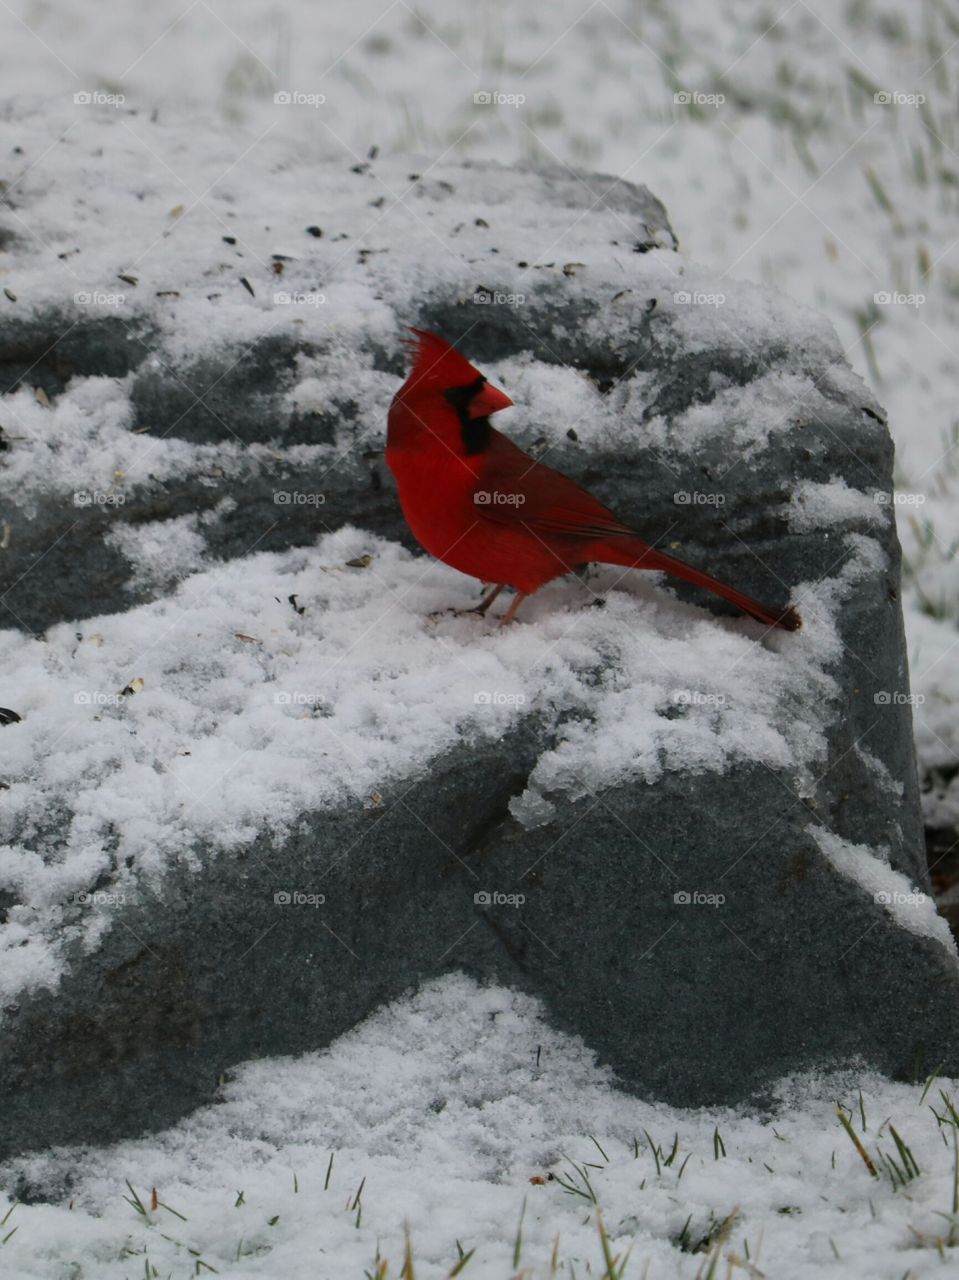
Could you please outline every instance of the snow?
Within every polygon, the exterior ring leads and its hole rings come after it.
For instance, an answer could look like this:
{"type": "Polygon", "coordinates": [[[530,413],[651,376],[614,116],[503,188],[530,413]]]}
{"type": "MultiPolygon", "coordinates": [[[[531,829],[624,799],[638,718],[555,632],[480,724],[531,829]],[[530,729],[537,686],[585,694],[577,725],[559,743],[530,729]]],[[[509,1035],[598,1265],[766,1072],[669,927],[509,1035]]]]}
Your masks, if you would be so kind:
{"type": "MultiPolygon", "coordinates": [[[[925,822],[931,830],[939,832],[959,829],[959,775],[951,778],[948,783],[931,786],[927,794],[923,795],[923,813],[925,822]]],[[[952,889],[950,901],[955,901],[957,896],[952,889]]]]}
{"type": "Polygon", "coordinates": [[[168,520],[142,523],[138,525],[119,524],[105,535],[105,541],[119,550],[133,567],[130,584],[162,590],[168,589],[203,564],[207,545],[200,531],[201,524],[209,523],[236,504],[227,498],[213,510],[201,516],[194,513],[168,520]]]}
{"type": "MultiPolygon", "coordinates": [[[[875,568],[878,544],[850,537],[848,561],[837,576],[798,589],[798,603],[817,624],[789,636],[677,602],[657,576],[604,569],[585,580],[558,581],[528,602],[521,623],[501,630],[497,617],[454,616],[477,601],[469,578],[348,525],[307,547],[202,566],[158,599],[125,612],[52,627],[40,638],[9,630],[0,633],[5,698],[23,718],[0,735],[0,773],[8,784],[0,817],[0,885],[18,901],[1,931],[0,997],[51,983],[66,945],[77,936],[92,945],[109,916],[80,899],[105,875],[114,891],[134,894],[139,883],[158,884],[165,867],[181,864],[201,841],[226,854],[266,832],[281,838],[302,813],[365,803],[463,741],[496,740],[526,716],[538,719],[547,738],[515,815],[534,824],[549,815],[548,793],[584,794],[629,778],[653,782],[666,771],[723,772],[735,764],[756,761],[807,779],[824,760],[837,691],[827,667],[838,655],[835,614],[849,585],[875,568]]],[[[181,517],[161,536],[150,522],[114,536],[136,572],[155,581],[192,566],[201,553],[195,517],[181,517]]]]}
{"type": "MultiPolygon", "coordinates": [[[[691,1248],[735,1212],[724,1254],[749,1260],[764,1275],[806,1280],[864,1275],[879,1280],[941,1276],[943,1264],[934,1243],[948,1234],[955,1161],[950,1141],[932,1114],[945,1112],[939,1089],[954,1098],[956,1081],[899,1085],[858,1069],[780,1081],[770,1111],[679,1110],[626,1095],[580,1042],[550,1029],[534,999],[451,974],[380,1011],[324,1052],[246,1064],[223,1085],[219,1100],[162,1134],[91,1149],[63,1149],[18,1159],[1,1171],[7,1184],[22,1176],[33,1194],[44,1191],[48,1204],[18,1204],[5,1223],[4,1274],[15,1280],[60,1280],[65,1274],[115,1280],[145,1274],[193,1275],[196,1257],[221,1276],[329,1280],[372,1272],[377,1252],[399,1274],[408,1221],[416,1275],[424,1280],[446,1278],[462,1250],[476,1252],[462,1274],[497,1280],[526,1267],[529,1280],[546,1280],[556,1239],[560,1275],[602,1274],[595,1205],[548,1175],[585,1190],[582,1169],[592,1186],[614,1254],[633,1249],[626,1276],[701,1276],[705,1253],[691,1248]],[[922,1173],[904,1189],[895,1192],[888,1176],[873,1179],[836,1119],[837,1100],[845,1106],[857,1135],[880,1170],[879,1150],[896,1157],[892,1126],[908,1144],[922,1173]],[[127,1179],[147,1211],[136,1213],[127,1179]],[[662,1151],[658,1173],[650,1142],[662,1151]],[[522,1217],[519,1259],[513,1254],[522,1217]]],[[[0,1194],[0,1219],[11,1202],[0,1194]]]]}
{"type": "Polygon", "coordinates": [[[856,743],[855,750],[857,755],[874,774],[880,784],[894,794],[901,800],[905,789],[903,781],[895,779],[888,768],[883,762],[860,743],[856,743]]]}
{"type": "MultiPolygon", "coordinates": [[[[679,605],[649,577],[605,570],[586,582],[557,582],[524,607],[524,624],[500,634],[495,619],[430,619],[431,612],[476,603],[468,581],[359,529],[339,528],[310,548],[216,564],[203,534],[232,508],[226,504],[161,522],[116,521],[106,540],[129,564],[127,583],[159,597],[124,614],[53,627],[40,640],[11,631],[0,634],[5,699],[23,718],[0,738],[5,803],[0,819],[0,886],[14,893],[0,996],[55,983],[68,942],[94,946],[108,917],[79,898],[105,875],[127,894],[174,862],[194,862],[199,841],[227,853],[266,831],[281,838],[302,812],[366,802],[463,740],[498,737],[528,715],[557,730],[511,810],[529,826],[549,818],[552,792],[578,796],[629,777],[654,782],[665,771],[723,771],[744,760],[791,772],[802,789],[823,759],[836,691],[827,667],[840,655],[835,616],[850,583],[883,564],[877,541],[847,534],[848,565],[816,583],[795,585],[795,604],[815,624],[794,637],[767,636],[754,624],[679,605]]],[[[383,351],[396,355],[412,301],[438,288],[470,301],[478,287],[496,287],[521,308],[534,270],[538,293],[582,301],[591,343],[633,363],[632,309],[614,306],[624,293],[658,302],[651,321],[664,350],[712,350],[731,336],[751,358],[780,364],[744,388],[715,377],[715,398],[669,422],[653,416],[643,442],[668,457],[720,438],[746,467],[803,411],[827,413],[842,353],[833,327],[813,310],[656,249],[634,254],[635,221],[591,198],[571,220],[570,202],[583,200],[581,184],[560,169],[548,179],[556,200],[544,205],[540,176],[510,174],[508,206],[497,167],[385,156],[361,165],[331,159],[328,137],[312,144],[323,181],[310,182],[299,137],[264,137],[210,187],[238,140],[230,127],[188,128],[180,103],[149,117],[127,105],[75,111],[52,174],[41,163],[50,113],[22,102],[0,128],[22,150],[11,213],[20,240],[10,262],[17,308],[26,320],[62,307],[67,328],[105,314],[139,362],[147,332],[150,369],[204,387],[255,343],[284,333],[301,349],[286,395],[295,410],[334,421],[333,442],[290,446],[264,428],[261,444],[241,445],[226,420],[218,444],[178,439],[175,422],[133,432],[132,377],[77,376],[51,404],[24,385],[0,398],[0,410],[18,438],[3,455],[0,483],[13,524],[33,516],[41,494],[117,512],[151,484],[176,475],[242,477],[267,458],[331,470],[344,453],[382,447],[384,416],[401,377],[376,367],[383,351]],[[177,182],[205,196],[181,208],[177,182]]],[[[615,442],[626,406],[635,421],[657,400],[669,367],[623,382],[609,397],[543,347],[530,324],[530,350],[483,366],[516,399],[509,430],[556,443],[573,427],[585,447],[615,442]]],[[[837,520],[833,499],[806,497],[806,522],[837,520]]],[[[844,492],[840,503],[860,514],[870,497],[844,492]]],[[[314,498],[325,528],[341,521],[314,498]]]]}
{"type": "Polygon", "coordinates": [[[892,868],[882,852],[865,845],[854,844],[824,829],[812,827],[811,831],[820,848],[835,868],[865,890],[875,902],[882,905],[898,925],[912,933],[939,941],[953,957],[957,955],[956,943],[946,920],[938,914],[933,899],[909,881],[904,874],[892,868]]]}
{"type": "MultiPolygon", "coordinates": [[[[799,418],[807,415],[821,419],[829,410],[829,400],[820,390],[813,372],[799,369],[770,372],[756,379],[746,387],[740,385],[718,386],[715,396],[707,403],[696,405],[668,420],[656,416],[649,424],[649,442],[665,451],[687,452],[692,447],[719,440],[731,455],[747,461],[760,452],[776,434],[787,434],[799,418]]],[[[759,342],[759,331],[738,319],[731,331],[739,338],[749,334],[759,342]]],[[[823,359],[838,359],[839,351],[826,344],[823,349],[823,359]]],[[[716,334],[713,328],[712,344],[715,348],[716,334]]]]}
{"type": "MultiPolygon", "coordinates": [[[[30,160],[48,145],[49,117],[24,103],[0,133],[23,150],[11,228],[19,238],[8,277],[20,318],[60,311],[65,332],[93,318],[113,324],[138,361],[145,342],[158,375],[175,367],[187,390],[214,380],[185,374],[197,360],[241,361],[255,341],[286,335],[298,345],[316,344],[323,358],[300,354],[289,402],[304,413],[333,413],[350,405],[351,446],[381,444],[382,420],[396,381],[373,367],[374,350],[396,352],[414,300],[440,289],[468,304],[461,323],[464,344],[475,321],[477,289],[490,288],[525,316],[533,283],[562,304],[582,300],[590,342],[631,365],[636,364],[635,300],[656,301],[651,324],[665,356],[663,374],[640,377],[621,388],[635,414],[651,405],[669,371],[669,352],[712,352],[730,342],[752,362],[785,361],[749,386],[718,386],[715,400],[668,425],[658,417],[648,424],[648,446],[687,451],[721,432],[746,459],[758,453],[774,433],[788,431],[798,412],[827,413],[831,401],[815,380],[843,356],[838,337],[820,313],[753,285],[724,282],[717,271],[682,260],[671,249],[634,253],[637,221],[586,197],[577,181],[561,170],[552,181],[585,203],[576,217],[562,200],[543,204],[543,178],[510,174],[510,211],[505,215],[496,167],[429,163],[430,180],[409,181],[410,157],[382,157],[359,173],[325,144],[314,144],[315,158],[325,160],[322,185],[304,182],[302,148],[283,138],[265,138],[202,203],[172,217],[171,169],[192,189],[236,143],[235,135],[217,127],[187,133],[188,121],[172,110],[155,120],[117,110],[78,114],[58,146],[56,182],[30,160]],[[96,210],[89,209],[91,167],[96,166],[96,210]],[[322,209],[323,237],[306,234],[322,209]],[[281,278],[272,269],[279,252],[286,254],[281,278]]],[[[26,388],[3,398],[3,411],[23,442],[9,458],[11,491],[26,511],[38,484],[66,485],[72,476],[110,496],[153,474],[161,479],[192,459],[193,469],[216,462],[209,446],[188,447],[174,436],[130,435],[124,383],[97,379],[71,388],[50,410],[26,388]]],[[[529,354],[489,364],[486,371],[516,393],[512,424],[556,441],[573,426],[585,444],[612,441],[621,429],[621,398],[603,396],[586,378],[562,363],[529,320],[529,354]]],[[[236,460],[228,443],[223,463],[228,472],[236,460]]]]}
{"type": "MultiPolygon", "coordinates": [[[[328,412],[345,393],[357,408],[350,448],[377,441],[395,379],[355,352],[357,334],[393,351],[412,260],[430,245],[437,285],[469,299],[478,284],[522,295],[534,271],[566,292],[607,300],[588,332],[620,351],[626,337],[615,296],[656,298],[660,338],[709,351],[716,318],[760,366],[782,339],[792,364],[749,392],[715,380],[715,405],[647,426],[661,454],[710,441],[724,413],[746,462],[789,425],[791,405],[821,414],[837,391],[886,405],[898,453],[896,516],[906,555],[906,612],[918,750],[925,765],[948,773],[959,763],[955,352],[959,350],[955,226],[954,19],[943,5],[805,1],[778,11],[736,0],[670,6],[558,3],[508,12],[495,3],[317,5],[301,0],[94,5],[88,0],[12,1],[0,14],[3,90],[19,96],[0,121],[6,200],[0,220],[19,240],[0,257],[0,305],[23,319],[83,292],[103,300],[67,304],[64,329],[82,316],[156,320],[156,361],[242,349],[277,329],[324,345],[323,360],[301,356],[289,397],[302,412],[328,412]],[[464,157],[580,165],[645,182],[665,201],[683,249],[712,270],[665,252],[630,253],[622,217],[601,208],[613,262],[560,202],[537,230],[536,255],[514,227],[524,184],[451,165],[464,157]],[[358,272],[355,249],[376,248],[381,216],[402,223],[411,255],[373,255],[358,272]],[[344,176],[319,194],[302,179],[303,163],[335,156],[344,176]],[[457,229],[442,185],[452,174],[474,217],[457,229]],[[675,90],[725,93],[717,106],[677,107],[675,90]],[[886,92],[925,94],[920,106],[874,103],[872,83],[886,92]],[[477,89],[524,95],[524,104],[474,105],[477,89]],[[279,89],[326,97],[320,106],[273,104],[279,89]],[[731,283],[749,277],[785,289],[795,303],[731,283]],[[127,100],[78,106],[73,94],[98,90],[127,100]],[[352,174],[375,142],[382,152],[371,173],[352,174]],[[282,282],[272,276],[272,254],[290,254],[282,282]],[[844,352],[874,394],[838,361],[844,352]]],[[[106,916],[63,901],[94,883],[105,865],[104,827],[116,819],[135,862],[124,892],[161,866],[174,838],[214,832],[225,799],[239,806],[219,837],[226,857],[270,811],[279,830],[298,805],[366,795],[463,732],[495,736],[523,716],[576,711],[600,655],[612,663],[595,719],[570,720],[514,811],[529,824],[549,816],[548,789],[583,785],[582,759],[614,776],[631,764],[629,717],[663,750],[637,759],[643,777],[677,762],[718,769],[739,758],[803,767],[821,756],[824,720],[770,719],[760,686],[821,708],[843,577],[802,589],[817,632],[759,643],[750,622],[715,622],[638,574],[550,586],[512,634],[470,620],[426,620],[429,610],[473,602],[464,580],[350,529],[299,552],[220,567],[205,557],[201,522],[189,516],[163,526],[117,527],[111,537],[137,582],[176,594],[123,616],[52,629],[44,645],[7,631],[0,638],[1,701],[26,717],[0,733],[0,772],[20,778],[4,796],[0,878],[27,900],[7,926],[0,972],[11,987],[56,985],[60,940],[76,929],[92,947],[106,916]],[[473,706],[443,702],[465,656],[472,690],[505,695],[473,706]],[[234,767],[252,750],[276,763],[251,793],[234,767]],[[62,861],[46,858],[60,833],[60,800],[81,796],[62,861]],[[712,698],[667,721],[659,711],[688,689],[712,698]],[[287,752],[325,767],[291,782],[287,752]],[[291,588],[310,606],[301,619],[284,603],[291,588]],[[329,673],[335,697],[317,699],[317,675],[329,673]],[[360,551],[375,555],[368,571],[344,567],[360,551]],[[606,609],[582,609],[594,589],[606,595],[606,609]],[[364,665],[348,643],[376,643],[364,665]]],[[[3,1269],[15,1280],[144,1275],[144,1247],[160,1274],[195,1274],[191,1246],[223,1276],[336,1277],[372,1272],[378,1246],[397,1275],[409,1218],[419,1277],[447,1276],[461,1244],[477,1248],[466,1276],[513,1275],[515,1229],[526,1199],[521,1262],[546,1277],[554,1236],[578,1276],[603,1270],[591,1205],[527,1178],[586,1160],[617,1252],[636,1239],[627,1274],[697,1276],[705,1260],[675,1247],[688,1215],[693,1239],[740,1206],[727,1249],[771,1276],[940,1276],[955,1174],[939,1095],[860,1073],[782,1083],[776,1115],[680,1112],[621,1094],[579,1045],[553,1033],[524,998],[451,978],[379,1014],[321,1055],[242,1066],[221,1103],[156,1137],[96,1151],[47,1153],[27,1162],[55,1203],[17,1206],[0,1229],[3,1269]],[[834,1116],[838,1096],[873,1156],[895,1123],[924,1172],[902,1191],[871,1178],[834,1116]],[[126,1179],[189,1217],[158,1209],[146,1224],[123,1199],[126,1179]],[[643,1131],[681,1154],[657,1175],[643,1131]],[[362,1221],[347,1207],[365,1175],[362,1221]],[[713,1159],[717,1125],[728,1155],[713,1159]]],[[[131,436],[127,381],[83,377],[47,408],[26,388],[1,398],[5,500],[28,519],[42,490],[116,503],[152,476],[239,470],[269,448],[131,436]]],[[[574,422],[583,442],[613,439],[626,395],[646,410],[661,386],[653,372],[604,398],[572,370],[547,369],[529,353],[485,370],[510,389],[517,419],[548,439],[574,422]]],[[[835,481],[798,490],[787,507],[794,531],[830,524],[855,555],[844,575],[879,565],[867,528],[889,518],[886,506],[835,481]]],[[[875,851],[825,835],[826,855],[903,924],[944,942],[940,925],[875,851]]],[[[929,792],[927,817],[957,823],[956,781],[929,792]]],[[[336,459],[329,445],[287,448],[288,459],[336,459]]]]}
{"type": "Polygon", "coordinates": [[[959,638],[953,628],[923,612],[917,612],[911,620],[908,634],[911,683],[915,698],[914,723],[917,747],[924,762],[934,768],[955,771],[959,746],[959,719],[956,709],[959,704],[959,685],[957,681],[959,638]]]}
{"type": "Polygon", "coordinates": [[[856,523],[881,527],[887,518],[883,511],[888,495],[880,491],[869,494],[850,488],[842,478],[835,477],[827,483],[808,481],[799,482],[792,491],[787,508],[787,523],[792,531],[800,533],[837,524],[856,523]]]}

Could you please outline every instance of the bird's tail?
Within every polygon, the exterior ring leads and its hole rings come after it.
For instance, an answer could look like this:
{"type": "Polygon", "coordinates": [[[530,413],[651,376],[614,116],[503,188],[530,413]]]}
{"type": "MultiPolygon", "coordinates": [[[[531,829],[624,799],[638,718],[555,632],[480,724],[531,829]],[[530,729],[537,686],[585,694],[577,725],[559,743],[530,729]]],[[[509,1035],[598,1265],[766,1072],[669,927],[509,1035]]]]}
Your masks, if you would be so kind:
{"type": "Polygon", "coordinates": [[[766,607],[745,594],[676,558],[652,548],[640,538],[623,537],[604,541],[591,557],[598,561],[642,569],[663,571],[717,594],[764,625],[778,627],[791,631],[800,629],[802,622],[799,613],[792,606],[784,609],[766,607]]]}

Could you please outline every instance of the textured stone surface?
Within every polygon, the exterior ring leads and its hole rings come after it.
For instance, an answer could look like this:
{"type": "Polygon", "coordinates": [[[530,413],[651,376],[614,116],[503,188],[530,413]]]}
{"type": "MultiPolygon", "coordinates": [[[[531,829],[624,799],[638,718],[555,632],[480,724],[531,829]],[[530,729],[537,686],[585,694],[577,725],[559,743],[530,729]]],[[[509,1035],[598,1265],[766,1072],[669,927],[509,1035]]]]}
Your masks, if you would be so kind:
{"type": "MultiPolygon", "coordinates": [[[[384,788],[382,809],[305,814],[296,836],[278,847],[267,835],[227,857],[198,845],[199,871],[172,867],[163,886],[110,913],[112,925],[93,954],[76,953],[58,989],[26,996],[7,1010],[0,1032],[0,1150],[108,1138],[164,1124],[215,1094],[219,1076],[245,1057],[318,1047],[421,978],[456,967],[540,994],[559,1024],[582,1035],[631,1087],[678,1104],[705,1105],[759,1097],[774,1078],[791,1071],[860,1059],[894,1075],[939,1065],[959,1072],[959,977],[955,957],[937,938],[906,931],[865,886],[836,869],[812,835],[817,828],[880,851],[920,889],[926,885],[908,704],[877,705],[876,692],[908,689],[898,590],[898,548],[892,519],[850,518],[796,531],[786,507],[800,483],[842,480],[862,493],[891,487],[892,447],[879,410],[827,339],[807,345],[786,322],[790,305],[726,282],[729,308],[698,309],[695,330],[673,291],[681,266],[661,207],[642,189],[620,184],[611,198],[624,240],[583,285],[578,265],[533,273],[522,308],[473,301],[477,289],[511,288],[513,276],[463,257],[458,285],[429,283],[430,241],[405,247],[423,268],[402,319],[456,337],[479,366],[529,352],[547,368],[576,367],[614,406],[616,437],[583,442],[555,429],[548,460],[590,487],[645,533],[757,596],[785,602],[795,584],[836,576],[856,555],[856,537],[879,545],[886,567],[850,580],[838,615],[844,654],[829,668],[841,691],[829,736],[831,756],[814,784],[757,765],[613,786],[579,798],[556,794],[552,818],[528,830],[508,810],[555,732],[532,713],[499,742],[462,745],[415,779],[384,788]],[[720,422],[691,443],[671,425],[698,408],[801,377],[817,389],[815,401],[782,391],[783,430],[738,446],[720,422]],[[326,895],[325,906],[276,909],[274,894],[292,887],[326,895]],[[617,289],[616,256],[656,243],[667,252],[629,258],[630,284],[617,289]],[[722,489],[723,508],[676,503],[675,493],[722,489]],[[724,895],[723,909],[674,901],[684,890],[724,895]],[[479,889],[525,896],[522,906],[474,901],[479,889]],[[771,321],[737,333],[737,318],[770,306],[771,321]]],[[[0,559],[5,626],[35,629],[129,607],[151,596],[109,534],[119,523],[161,522],[198,511],[212,513],[200,529],[209,553],[222,559],[312,542],[320,531],[346,523],[408,541],[376,442],[382,430],[364,400],[343,398],[342,355],[334,330],[305,339],[289,325],[251,344],[216,330],[207,350],[167,352],[148,309],[118,322],[82,323],[46,353],[65,316],[42,308],[27,327],[3,318],[0,345],[10,381],[25,377],[55,400],[74,374],[130,378],[131,429],[234,450],[223,475],[204,461],[168,477],[132,479],[122,508],[76,508],[60,490],[7,496],[4,514],[14,533],[0,559]],[[333,389],[327,407],[304,414],[290,398],[304,356],[333,389]],[[277,490],[323,491],[321,509],[278,506],[277,490]],[[289,454],[298,443],[320,446],[311,456],[289,454]]],[[[574,208],[588,237],[591,202],[606,180],[524,176],[526,204],[511,222],[509,251],[523,270],[542,244],[536,208],[574,208]]],[[[398,346],[354,322],[350,341],[372,375],[382,375],[382,408],[403,366],[398,346]]],[[[534,415],[511,431],[529,447],[540,437],[534,415]]],[[[467,187],[479,170],[444,172],[467,187]]],[[[422,199],[439,207],[447,198],[439,185],[422,199]]]]}

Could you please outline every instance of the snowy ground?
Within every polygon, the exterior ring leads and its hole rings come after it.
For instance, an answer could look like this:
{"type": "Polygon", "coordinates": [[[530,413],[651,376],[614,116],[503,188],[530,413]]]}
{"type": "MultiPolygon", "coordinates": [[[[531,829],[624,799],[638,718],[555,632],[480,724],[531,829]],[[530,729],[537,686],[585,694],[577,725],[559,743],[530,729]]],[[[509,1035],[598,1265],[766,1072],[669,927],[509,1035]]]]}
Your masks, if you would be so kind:
{"type": "Polygon", "coordinates": [[[861,1276],[876,1280],[942,1276],[948,1268],[950,1233],[957,1233],[955,1129],[945,1120],[957,1086],[952,1080],[897,1084],[863,1073],[782,1082],[769,1113],[749,1118],[726,1111],[680,1112],[621,1094],[580,1043],[552,1032],[526,997],[450,977],[382,1011],[324,1053],[246,1064],[222,1088],[222,1100],[158,1137],[81,1153],[57,1151],[16,1162],[26,1187],[53,1195],[57,1204],[14,1206],[0,1197],[4,1274],[23,1280],[108,1280],[205,1275],[300,1280],[406,1276],[434,1280],[456,1274],[483,1280],[609,1277],[769,1276],[805,1280],[861,1276]],[[876,1176],[839,1121],[840,1105],[876,1176]],[[606,1231],[612,1263],[605,1261],[599,1221],[606,1231]],[[403,1272],[407,1223],[412,1263],[403,1272]]]}
{"type": "MultiPolygon", "coordinates": [[[[134,106],[199,130],[212,119],[233,131],[203,177],[170,166],[167,207],[183,225],[216,202],[217,187],[268,136],[361,163],[370,149],[570,163],[643,181],[665,201],[684,252],[737,278],[771,282],[831,318],[852,361],[888,409],[899,456],[899,526],[907,558],[906,610],[920,752],[926,764],[951,772],[959,762],[957,623],[959,619],[959,421],[954,404],[959,333],[957,56],[959,12],[950,0],[685,4],[571,0],[534,6],[365,0],[321,10],[311,1],[166,0],[101,8],[86,0],[0,5],[0,84],[42,114],[48,139],[28,163],[5,155],[5,181],[40,187],[57,171],[57,140],[96,113],[134,106]]],[[[556,1275],[606,1275],[591,1186],[617,1256],[633,1248],[624,1276],[708,1276],[712,1245],[742,1275],[904,1277],[940,1275],[956,1209],[954,1130],[940,1122],[955,1083],[896,1085],[866,1076],[786,1085],[775,1117],[677,1112],[620,1095],[580,1047],[543,1027],[531,1002],[452,979],[375,1018],[323,1055],[244,1066],[224,1091],[224,1101],[152,1141],[34,1158],[27,1174],[56,1204],[0,1206],[0,1266],[17,1278],[220,1275],[290,1277],[378,1276],[377,1249],[394,1277],[404,1264],[403,1220],[411,1222],[412,1278],[450,1275],[462,1246],[466,1277],[549,1276],[556,1235],[556,1275]],[[874,1179],[834,1114],[838,1098],[878,1171],[874,1179]],[[891,1128],[912,1151],[919,1173],[911,1179],[891,1128]],[[902,1180],[877,1155],[879,1148],[905,1172],[902,1180]]],[[[190,528],[183,529],[180,572],[195,570],[190,528]]],[[[941,814],[959,812],[957,787],[941,814]]],[[[133,120],[130,152],[143,147],[133,120]]]]}

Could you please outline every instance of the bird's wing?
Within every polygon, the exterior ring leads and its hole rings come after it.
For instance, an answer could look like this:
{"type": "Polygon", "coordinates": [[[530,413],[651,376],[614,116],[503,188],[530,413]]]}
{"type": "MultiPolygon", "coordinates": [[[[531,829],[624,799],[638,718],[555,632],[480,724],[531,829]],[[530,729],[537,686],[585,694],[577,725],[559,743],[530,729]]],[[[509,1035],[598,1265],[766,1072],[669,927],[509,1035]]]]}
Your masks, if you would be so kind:
{"type": "Polygon", "coordinates": [[[536,533],[571,536],[587,540],[619,535],[635,536],[634,532],[586,490],[567,477],[531,457],[501,433],[494,431],[473,496],[477,517],[501,525],[523,526],[536,533]]]}

